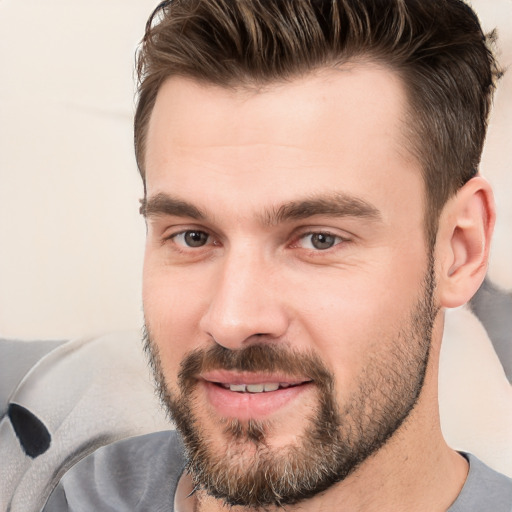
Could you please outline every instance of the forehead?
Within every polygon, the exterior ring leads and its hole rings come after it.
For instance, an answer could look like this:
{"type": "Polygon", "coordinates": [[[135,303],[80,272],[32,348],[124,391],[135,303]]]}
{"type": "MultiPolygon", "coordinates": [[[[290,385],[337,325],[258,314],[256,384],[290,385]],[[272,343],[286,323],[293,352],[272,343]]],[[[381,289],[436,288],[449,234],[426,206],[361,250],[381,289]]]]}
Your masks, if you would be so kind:
{"type": "Polygon", "coordinates": [[[336,192],[354,194],[364,199],[385,181],[402,180],[406,187],[409,179],[419,180],[419,166],[406,149],[404,123],[406,107],[406,94],[399,76],[385,67],[367,64],[347,64],[335,69],[321,70],[305,77],[260,88],[225,88],[203,84],[181,77],[169,78],[160,89],[149,124],[145,164],[148,196],[172,190],[174,194],[198,195],[198,187],[214,187],[209,190],[221,200],[236,190],[238,195],[257,199],[259,193],[267,202],[292,200],[301,186],[304,193],[324,193],[326,187],[334,187],[336,192]]]}

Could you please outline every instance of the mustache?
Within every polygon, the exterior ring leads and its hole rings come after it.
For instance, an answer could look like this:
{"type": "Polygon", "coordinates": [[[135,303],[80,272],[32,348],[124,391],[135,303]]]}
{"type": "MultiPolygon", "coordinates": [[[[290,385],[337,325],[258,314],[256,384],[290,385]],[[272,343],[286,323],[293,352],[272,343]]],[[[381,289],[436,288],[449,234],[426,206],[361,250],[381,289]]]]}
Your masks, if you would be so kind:
{"type": "Polygon", "coordinates": [[[185,356],[181,364],[178,380],[182,389],[190,389],[195,383],[200,373],[215,370],[222,370],[242,372],[277,373],[284,373],[292,377],[305,378],[326,389],[333,386],[333,376],[318,356],[311,352],[301,353],[281,345],[269,344],[256,344],[235,350],[228,349],[220,345],[216,344],[207,349],[196,349],[185,356]]]}

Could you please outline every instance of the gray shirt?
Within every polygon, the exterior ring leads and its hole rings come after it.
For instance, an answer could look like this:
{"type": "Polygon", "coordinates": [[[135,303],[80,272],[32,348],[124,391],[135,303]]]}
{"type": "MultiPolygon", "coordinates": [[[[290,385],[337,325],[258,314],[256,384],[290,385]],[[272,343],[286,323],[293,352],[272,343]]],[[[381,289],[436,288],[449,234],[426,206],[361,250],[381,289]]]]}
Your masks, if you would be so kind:
{"type": "MultiPolygon", "coordinates": [[[[47,502],[44,512],[148,512],[174,512],[174,497],[177,485],[185,465],[183,446],[177,434],[171,430],[128,439],[102,448],[80,462],[65,475],[47,502]]],[[[512,512],[512,479],[494,471],[470,454],[462,454],[469,460],[470,468],[466,482],[456,501],[447,512],[512,512]]]]}

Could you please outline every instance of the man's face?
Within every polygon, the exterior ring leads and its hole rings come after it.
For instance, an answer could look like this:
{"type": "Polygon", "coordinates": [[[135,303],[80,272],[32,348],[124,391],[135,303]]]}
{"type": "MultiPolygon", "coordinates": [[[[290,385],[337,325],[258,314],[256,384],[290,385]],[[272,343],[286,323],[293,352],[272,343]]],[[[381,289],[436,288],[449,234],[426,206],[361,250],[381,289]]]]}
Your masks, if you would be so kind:
{"type": "Polygon", "coordinates": [[[341,479],[385,443],[412,409],[422,386],[435,310],[432,303],[433,273],[424,235],[424,190],[419,164],[408,154],[402,130],[406,98],[400,80],[389,70],[361,63],[255,91],[204,86],[182,78],[171,78],[161,87],[149,125],[146,159],[148,233],[144,271],[144,307],[150,346],[162,392],[184,436],[190,457],[190,466],[197,483],[228,502],[256,506],[293,503],[317,493],[341,479]]]}

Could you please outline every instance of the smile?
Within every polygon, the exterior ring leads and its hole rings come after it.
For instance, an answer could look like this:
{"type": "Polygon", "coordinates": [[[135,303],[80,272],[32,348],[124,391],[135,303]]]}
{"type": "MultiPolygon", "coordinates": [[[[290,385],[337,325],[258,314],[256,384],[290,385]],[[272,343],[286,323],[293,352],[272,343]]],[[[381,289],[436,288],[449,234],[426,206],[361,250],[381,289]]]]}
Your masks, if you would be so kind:
{"type": "Polygon", "coordinates": [[[292,377],[284,375],[269,375],[250,373],[241,373],[219,370],[200,375],[200,389],[204,390],[207,402],[220,417],[227,418],[236,418],[241,420],[258,419],[268,419],[273,415],[290,409],[292,402],[297,406],[304,401],[302,397],[314,390],[314,383],[309,379],[292,377]]]}

